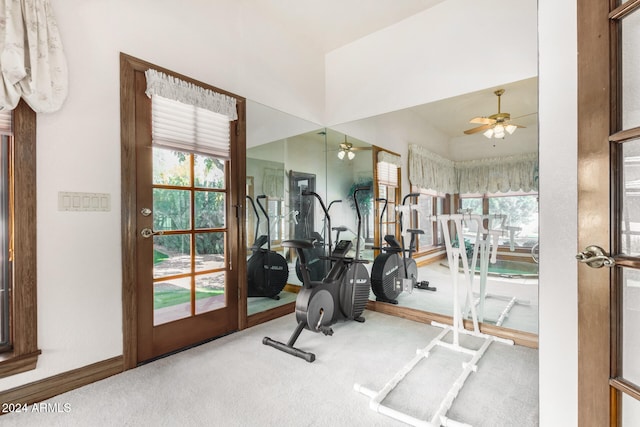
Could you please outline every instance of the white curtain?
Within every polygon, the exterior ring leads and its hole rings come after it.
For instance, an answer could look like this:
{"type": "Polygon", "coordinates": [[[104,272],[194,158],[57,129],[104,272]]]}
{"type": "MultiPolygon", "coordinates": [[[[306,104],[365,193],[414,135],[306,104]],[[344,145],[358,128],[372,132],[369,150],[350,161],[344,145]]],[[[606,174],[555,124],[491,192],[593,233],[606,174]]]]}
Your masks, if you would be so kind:
{"type": "Polygon", "coordinates": [[[538,157],[536,153],[456,162],[444,158],[417,145],[409,145],[409,179],[412,184],[421,188],[434,190],[438,192],[453,194],[458,193],[489,193],[513,191],[538,191],[538,157]]]}
{"type": "Polygon", "coordinates": [[[418,145],[413,144],[409,146],[408,166],[409,168],[409,179],[412,184],[421,188],[434,190],[438,192],[453,194],[457,192],[457,186],[454,162],[429,151],[423,147],[418,145]]]}
{"type": "Polygon", "coordinates": [[[158,95],[165,98],[208,110],[228,117],[230,122],[238,119],[236,106],[236,99],[227,95],[215,92],[152,69],[148,69],[145,73],[147,81],[147,87],[146,92],[147,96],[158,95]]]}
{"type": "Polygon", "coordinates": [[[262,184],[264,194],[271,198],[278,198],[282,199],[284,196],[284,169],[265,168],[264,171],[263,183],[262,184]]]}
{"type": "Polygon", "coordinates": [[[455,164],[459,193],[491,193],[513,191],[538,191],[538,185],[538,158],[536,153],[529,154],[456,162],[455,164]]]}
{"type": "Polygon", "coordinates": [[[0,0],[0,74],[2,78],[0,89],[0,109],[14,110],[21,96],[36,113],[56,112],[62,105],[68,93],[68,70],[61,40],[50,2],[46,0],[0,0]]]}

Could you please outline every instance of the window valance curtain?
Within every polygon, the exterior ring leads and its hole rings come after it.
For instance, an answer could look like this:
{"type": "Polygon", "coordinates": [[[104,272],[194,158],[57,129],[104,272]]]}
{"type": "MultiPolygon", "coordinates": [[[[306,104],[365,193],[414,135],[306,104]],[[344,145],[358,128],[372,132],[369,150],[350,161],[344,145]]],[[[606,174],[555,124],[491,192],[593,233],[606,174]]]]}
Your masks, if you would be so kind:
{"type": "Polygon", "coordinates": [[[212,91],[155,70],[149,69],[144,73],[147,80],[147,88],[145,92],[152,100],[152,142],[154,146],[212,156],[221,159],[230,159],[230,121],[237,120],[236,99],[232,97],[212,91]]]}
{"type": "Polygon", "coordinates": [[[409,170],[409,179],[412,185],[415,185],[421,188],[435,190],[439,192],[452,194],[457,192],[457,185],[454,162],[429,151],[423,147],[418,145],[413,144],[409,146],[408,164],[409,170]]]}
{"type": "Polygon", "coordinates": [[[204,109],[227,116],[230,121],[237,120],[236,99],[232,97],[206,89],[158,71],[150,69],[145,72],[147,83],[146,96],[158,95],[162,97],[204,109]]]}
{"type": "Polygon", "coordinates": [[[400,168],[402,165],[401,157],[398,155],[394,154],[384,151],[379,151],[377,155],[378,158],[378,162],[383,162],[395,165],[396,167],[400,168]]]}
{"type": "Polygon", "coordinates": [[[68,93],[68,70],[61,40],[50,2],[46,0],[1,0],[0,5],[0,74],[2,81],[0,88],[0,110],[14,110],[21,97],[37,113],[45,113],[57,111],[62,105],[68,93]]]}
{"type": "Polygon", "coordinates": [[[264,171],[263,181],[262,185],[264,194],[271,198],[277,198],[282,199],[284,196],[284,169],[265,168],[264,171]]]}
{"type": "Polygon", "coordinates": [[[538,157],[536,153],[530,153],[521,155],[456,162],[455,164],[459,193],[490,193],[514,191],[538,191],[537,173],[538,157]]]}
{"type": "Polygon", "coordinates": [[[502,157],[456,162],[444,158],[417,145],[409,145],[409,179],[411,184],[423,188],[451,194],[460,193],[489,193],[513,191],[538,191],[538,157],[536,153],[502,157]]]}

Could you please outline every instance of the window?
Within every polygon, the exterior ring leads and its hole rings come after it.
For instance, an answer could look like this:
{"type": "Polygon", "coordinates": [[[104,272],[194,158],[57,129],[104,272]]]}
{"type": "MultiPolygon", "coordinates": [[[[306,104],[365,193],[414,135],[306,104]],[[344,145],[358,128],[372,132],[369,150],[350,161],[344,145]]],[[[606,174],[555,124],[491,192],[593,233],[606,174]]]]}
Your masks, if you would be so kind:
{"type": "MultiPolygon", "coordinates": [[[[0,377],[5,377],[35,368],[40,352],[37,348],[36,297],[36,203],[35,199],[36,189],[36,113],[21,101],[12,113],[11,131],[2,132],[1,190],[2,254],[2,314],[0,318],[3,324],[2,341],[2,351],[0,355],[0,377]]],[[[4,114],[6,124],[8,116],[4,114]]]]}
{"type": "Polygon", "coordinates": [[[376,185],[376,198],[386,200],[386,208],[384,212],[384,217],[380,218],[385,202],[378,201],[377,206],[376,221],[379,227],[376,231],[381,235],[375,240],[382,243],[385,235],[396,235],[397,226],[396,207],[399,202],[401,197],[400,192],[400,157],[396,154],[377,148],[374,152],[374,159],[376,159],[375,179],[376,185]]]}
{"type": "Polygon", "coordinates": [[[11,268],[12,257],[11,240],[11,222],[10,207],[12,203],[11,196],[12,180],[10,170],[11,160],[9,156],[12,143],[12,134],[11,130],[12,116],[12,111],[0,111],[0,226],[0,258],[1,262],[0,269],[0,353],[11,349],[10,328],[10,310],[11,268]]]}
{"type": "Polygon", "coordinates": [[[417,253],[423,252],[436,247],[444,245],[441,224],[439,221],[432,221],[430,217],[445,213],[445,208],[447,199],[445,194],[430,190],[421,189],[414,186],[412,192],[421,194],[418,198],[418,209],[413,211],[411,218],[411,228],[420,229],[424,231],[424,235],[417,235],[416,250],[417,253]]]}
{"type": "Polygon", "coordinates": [[[499,237],[499,244],[503,246],[511,246],[512,242],[515,248],[531,248],[537,244],[538,240],[538,194],[534,192],[525,193],[519,192],[510,192],[506,193],[495,193],[482,195],[474,194],[464,194],[460,196],[460,212],[482,215],[488,215],[486,227],[493,229],[501,229],[505,232],[499,237]],[[512,237],[507,227],[515,229],[512,237]]]}

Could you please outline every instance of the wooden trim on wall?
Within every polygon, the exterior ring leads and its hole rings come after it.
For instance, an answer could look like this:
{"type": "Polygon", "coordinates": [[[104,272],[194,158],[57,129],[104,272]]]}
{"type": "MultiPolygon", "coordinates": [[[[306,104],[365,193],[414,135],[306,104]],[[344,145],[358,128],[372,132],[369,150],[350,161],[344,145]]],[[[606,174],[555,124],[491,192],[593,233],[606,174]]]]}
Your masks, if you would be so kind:
{"type": "Polygon", "coordinates": [[[122,247],[122,282],[123,326],[123,357],[124,369],[130,369],[135,367],[137,363],[137,305],[136,272],[135,268],[137,264],[136,241],[135,231],[136,227],[136,199],[137,195],[135,176],[136,163],[135,124],[135,109],[130,107],[134,104],[135,95],[134,72],[140,66],[133,57],[120,53],[120,107],[121,117],[120,121],[121,135],[121,219],[122,247]]]}
{"type": "MultiPolygon", "coordinates": [[[[370,300],[367,304],[367,309],[378,312],[422,323],[429,324],[434,321],[440,323],[449,325],[453,325],[453,318],[450,316],[404,307],[394,305],[370,300]]],[[[480,324],[480,331],[497,337],[513,340],[515,344],[537,349],[538,347],[538,336],[532,333],[510,329],[493,325],[485,324],[480,324]]],[[[464,320],[465,329],[469,330],[473,330],[473,325],[471,321],[464,320]]]]}
{"type": "Polygon", "coordinates": [[[17,387],[0,393],[0,403],[31,404],[45,400],[61,394],[123,372],[123,356],[119,356],[70,371],[17,387]]]}
{"type": "Polygon", "coordinates": [[[268,321],[276,319],[294,312],[295,310],[295,301],[287,304],[280,306],[251,315],[247,317],[247,327],[252,327],[268,321]]]}
{"type": "Polygon", "coordinates": [[[36,114],[22,99],[14,109],[13,119],[14,145],[14,168],[13,172],[14,182],[14,231],[15,235],[13,253],[14,284],[11,303],[12,307],[11,312],[13,329],[12,336],[13,351],[2,354],[0,360],[0,378],[29,370],[35,369],[39,353],[37,339],[37,236],[36,181],[36,114]]]}

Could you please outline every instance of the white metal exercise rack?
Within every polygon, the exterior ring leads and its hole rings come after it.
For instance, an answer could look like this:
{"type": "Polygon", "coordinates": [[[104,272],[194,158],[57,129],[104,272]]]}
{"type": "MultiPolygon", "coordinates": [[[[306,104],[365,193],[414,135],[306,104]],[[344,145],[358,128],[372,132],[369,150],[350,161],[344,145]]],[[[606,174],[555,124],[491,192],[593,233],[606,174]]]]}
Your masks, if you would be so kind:
{"type": "MultiPolygon", "coordinates": [[[[513,345],[513,341],[492,336],[480,332],[474,303],[470,305],[473,330],[469,331],[464,328],[458,290],[459,269],[458,265],[462,262],[463,270],[466,286],[466,300],[471,302],[473,280],[474,274],[470,274],[469,268],[462,236],[462,220],[479,221],[477,231],[481,232],[481,220],[476,216],[458,214],[429,217],[433,221],[441,221],[452,283],[453,295],[453,325],[448,325],[432,322],[433,326],[440,327],[444,330],[424,348],[416,350],[416,356],[403,367],[378,391],[371,390],[359,384],[354,384],[354,389],[370,398],[369,406],[374,411],[411,425],[427,427],[446,426],[461,427],[470,425],[448,418],[446,415],[471,372],[477,371],[477,364],[488,348],[495,340],[506,344],[513,345]],[[428,358],[430,352],[436,345],[453,351],[470,355],[471,359],[462,365],[462,372],[448,391],[430,420],[423,420],[383,404],[384,400],[388,395],[422,359],[428,358]],[[477,350],[466,348],[459,344],[459,337],[461,333],[485,339],[483,345],[477,350]],[[453,247],[449,228],[451,224],[459,242],[458,247],[453,247]],[[452,343],[444,342],[444,337],[452,331],[452,343]]],[[[477,259],[477,246],[482,239],[478,234],[474,248],[473,264],[477,259]]],[[[481,260],[488,263],[488,255],[481,260]]]]}

